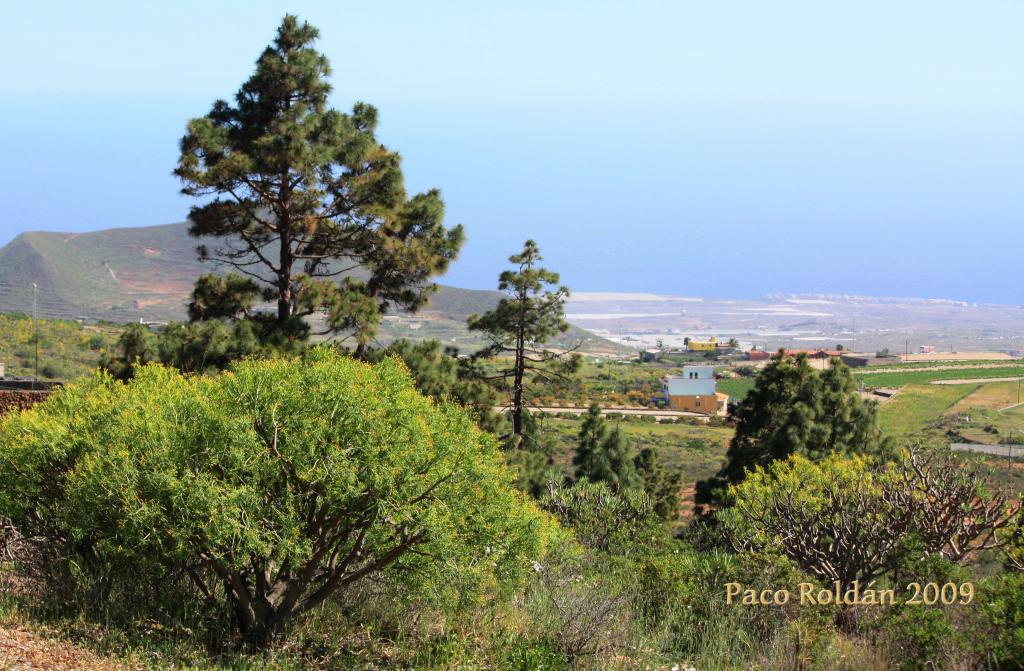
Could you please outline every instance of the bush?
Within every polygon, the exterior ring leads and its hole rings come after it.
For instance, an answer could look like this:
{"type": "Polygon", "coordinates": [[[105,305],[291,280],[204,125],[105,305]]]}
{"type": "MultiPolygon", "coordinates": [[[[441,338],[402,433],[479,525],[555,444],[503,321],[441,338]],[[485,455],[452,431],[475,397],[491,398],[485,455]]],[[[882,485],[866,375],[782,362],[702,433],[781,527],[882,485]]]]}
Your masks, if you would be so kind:
{"type": "Polygon", "coordinates": [[[656,539],[664,533],[650,497],[643,490],[627,489],[615,492],[604,482],[591,482],[582,478],[569,486],[549,482],[546,496],[542,500],[543,507],[556,516],[561,523],[572,530],[581,544],[587,548],[624,554],[637,548],[651,550],[656,539]]]}
{"type": "Polygon", "coordinates": [[[775,550],[799,564],[804,570],[827,582],[838,581],[845,587],[855,581],[865,584],[889,574],[921,555],[938,554],[958,563],[967,563],[975,552],[1004,545],[1008,526],[1018,513],[1019,504],[1009,502],[1003,493],[991,494],[984,474],[955,460],[950,454],[913,449],[900,464],[876,462],[860,457],[831,456],[818,463],[799,455],[753,471],[741,484],[731,489],[735,507],[717,513],[736,550],[775,550]]]}
{"type": "Polygon", "coordinates": [[[607,668],[606,659],[625,649],[629,639],[631,616],[628,593],[605,571],[596,571],[592,557],[557,553],[537,571],[527,590],[526,604],[535,638],[549,641],[557,655],[546,654],[540,661],[555,669],[558,660],[564,660],[566,668],[573,669],[590,659],[597,668],[607,668]]]}
{"type": "Polygon", "coordinates": [[[45,537],[77,566],[104,566],[108,583],[152,582],[171,574],[186,573],[206,599],[232,615],[236,626],[253,644],[265,644],[291,619],[373,575],[389,575],[411,588],[456,601],[523,576],[530,559],[540,551],[547,518],[509,484],[512,478],[493,440],[478,430],[466,411],[451,403],[435,404],[415,391],[405,366],[391,359],[373,366],[315,349],[303,359],[245,361],[218,377],[186,376],[158,365],[141,366],[129,384],[102,375],[60,391],[49,401],[0,423],[0,516],[10,517],[23,535],[45,537]]]}
{"type": "Polygon", "coordinates": [[[971,639],[980,651],[990,662],[993,668],[1004,669],[1020,668],[1021,660],[1024,660],[1024,573],[1016,572],[1008,572],[985,581],[981,584],[979,614],[979,630],[971,639]]]}

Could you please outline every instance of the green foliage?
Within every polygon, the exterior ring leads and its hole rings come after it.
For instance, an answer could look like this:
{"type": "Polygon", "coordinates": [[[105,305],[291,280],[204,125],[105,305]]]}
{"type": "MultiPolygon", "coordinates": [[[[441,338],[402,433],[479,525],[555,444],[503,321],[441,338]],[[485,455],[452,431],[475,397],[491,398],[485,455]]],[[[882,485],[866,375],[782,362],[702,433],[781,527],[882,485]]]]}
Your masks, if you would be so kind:
{"type": "Polygon", "coordinates": [[[565,657],[551,641],[543,641],[517,640],[508,652],[502,668],[512,671],[564,671],[568,668],[565,657]]]}
{"type": "Polygon", "coordinates": [[[248,315],[261,292],[259,286],[251,279],[235,273],[229,273],[225,275],[210,274],[201,276],[197,281],[192,294],[192,299],[188,306],[188,315],[191,322],[224,319],[233,319],[248,315]]]}
{"type": "Polygon", "coordinates": [[[0,362],[4,362],[7,376],[22,376],[33,375],[35,371],[35,352],[34,339],[37,329],[39,334],[39,367],[41,376],[65,379],[71,379],[92,370],[95,366],[97,353],[113,348],[118,333],[108,325],[86,325],[70,320],[40,319],[34,324],[30,316],[23,313],[0,314],[0,362]]]}
{"type": "Polygon", "coordinates": [[[675,520],[679,512],[679,493],[682,477],[682,472],[679,468],[673,469],[668,468],[655,449],[650,447],[645,447],[635,456],[635,467],[641,478],[643,488],[651,498],[654,510],[658,517],[664,521],[670,522],[675,520]]]}
{"type": "Polygon", "coordinates": [[[817,463],[799,454],[753,471],[743,482],[731,488],[733,506],[716,514],[735,550],[773,552],[788,557],[807,572],[826,582],[839,581],[844,588],[857,580],[862,585],[920,563],[922,558],[932,554],[965,564],[974,553],[1002,545],[1000,534],[1018,512],[1002,493],[992,492],[983,472],[960,463],[950,455],[913,450],[898,463],[873,461],[863,456],[846,457],[835,453],[817,463]]]}
{"type": "Polygon", "coordinates": [[[541,496],[550,482],[558,482],[563,478],[554,466],[555,443],[553,437],[544,431],[541,421],[532,413],[524,411],[522,416],[523,430],[520,440],[516,441],[509,435],[503,445],[508,463],[514,468],[517,474],[516,483],[519,488],[536,498],[541,496]]]}
{"type": "Polygon", "coordinates": [[[109,372],[116,380],[127,380],[134,376],[136,367],[158,360],[157,338],[149,328],[142,324],[129,324],[122,332],[117,341],[114,352],[102,355],[99,362],[100,368],[109,372]]]}
{"type": "Polygon", "coordinates": [[[618,492],[614,491],[604,482],[593,482],[583,479],[568,486],[549,483],[547,494],[542,500],[542,506],[556,516],[560,521],[574,532],[578,540],[586,547],[619,554],[627,553],[639,547],[648,546],[652,539],[662,537],[664,532],[652,506],[650,498],[642,490],[628,489],[618,492]]]}
{"type": "Polygon", "coordinates": [[[622,433],[618,428],[608,431],[606,422],[598,405],[594,402],[583,419],[579,435],[579,445],[573,462],[576,467],[575,476],[579,479],[587,479],[593,482],[604,482],[614,490],[643,487],[643,480],[637,471],[632,454],[622,433]]]}
{"type": "Polygon", "coordinates": [[[186,376],[156,365],[143,366],[127,385],[101,375],[69,387],[29,412],[11,416],[0,425],[0,515],[9,517],[27,534],[42,535],[80,562],[106,561],[114,581],[146,581],[170,571],[186,570],[205,595],[220,595],[242,631],[256,644],[269,639],[289,620],[369,576],[386,575],[411,589],[460,601],[521,576],[541,547],[545,518],[509,484],[511,478],[493,440],[479,431],[465,411],[451,403],[435,404],[415,391],[406,368],[391,359],[372,366],[317,349],[304,358],[241,362],[226,374],[213,377],[186,376]]]}
{"type": "Polygon", "coordinates": [[[292,334],[291,320],[325,310],[329,330],[353,332],[360,350],[374,337],[382,315],[395,307],[413,311],[422,306],[436,289],[430,278],[445,271],[458,252],[464,238],[462,227],[443,228],[444,205],[437,189],[409,197],[406,192],[398,154],[384,147],[376,137],[377,109],[360,102],[347,114],[328,107],[330,66],[326,57],[312,47],[320,33],[312,26],[290,15],[284,17],[274,40],[258,58],[254,74],[238,90],[234,102],[216,101],[208,115],[190,120],[175,173],[184,182],[183,193],[204,200],[190,210],[190,235],[216,242],[199,246],[200,256],[221,262],[246,274],[229,279],[201,277],[189,312],[192,319],[226,318],[247,312],[257,294],[278,304],[275,325],[292,334]]]}
{"type": "MultiPolygon", "coordinates": [[[[978,604],[984,601],[980,594],[974,597],[979,602],[968,606],[958,604],[912,605],[898,603],[881,611],[870,628],[885,639],[899,661],[899,668],[915,671],[945,667],[947,660],[955,658],[957,650],[971,648],[970,631],[977,625],[966,622],[971,617],[976,617],[978,604]]],[[[913,580],[923,585],[930,582],[940,585],[951,583],[957,585],[973,580],[969,572],[938,554],[927,554],[918,539],[904,539],[910,550],[898,567],[892,583],[901,587],[913,580]]]]}
{"type": "Polygon", "coordinates": [[[559,281],[558,274],[539,266],[542,256],[534,240],[527,240],[522,251],[508,258],[516,269],[503,271],[499,277],[499,290],[506,294],[494,309],[482,315],[472,315],[468,321],[469,330],[483,333],[490,344],[478,353],[477,357],[512,356],[511,366],[500,367],[488,379],[501,391],[509,394],[512,419],[512,442],[518,442],[524,433],[523,416],[527,401],[527,386],[564,386],[581,365],[580,356],[550,351],[543,346],[549,339],[568,330],[570,325],[564,320],[564,304],[570,292],[564,285],[551,290],[559,281]]]}
{"type": "Polygon", "coordinates": [[[759,374],[754,388],[732,413],[738,423],[727,453],[727,461],[717,477],[698,484],[698,503],[728,503],[723,497],[725,485],[740,483],[752,469],[796,454],[818,461],[832,454],[878,454],[887,450],[888,446],[878,427],[876,406],[860,397],[848,367],[836,360],[827,371],[819,372],[810,366],[805,355],[790,358],[780,353],[759,374]]]}
{"type": "Polygon", "coordinates": [[[972,642],[991,662],[994,669],[1019,669],[1024,656],[1024,573],[1018,571],[1001,574],[983,582],[980,591],[980,626],[972,642]]]}
{"type": "MultiPolygon", "coordinates": [[[[98,366],[123,382],[133,377],[137,365],[158,362],[188,373],[214,372],[225,369],[234,361],[247,357],[297,354],[304,349],[309,329],[302,320],[293,317],[284,326],[264,313],[249,318],[232,321],[214,319],[189,323],[172,322],[157,334],[141,324],[130,324],[125,328],[113,352],[102,355],[98,366]]],[[[200,283],[208,286],[212,284],[204,278],[200,283]]]]}
{"type": "Polygon", "coordinates": [[[496,394],[491,386],[482,381],[483,374],[470,358],[460,358],[456,349],[443,347],[439,340],[427,340],[416,343],[406,340],[397,340],[386,348],[367,352],[363,358],[371,362],[379,361],[388,356],[398,355],[409,369],[420,392],[439,401],[454,400],[472,411],[476,416],[481,427],[487,430],[494,430],[497,422],[494,410],[496,403],[496,394]]]}

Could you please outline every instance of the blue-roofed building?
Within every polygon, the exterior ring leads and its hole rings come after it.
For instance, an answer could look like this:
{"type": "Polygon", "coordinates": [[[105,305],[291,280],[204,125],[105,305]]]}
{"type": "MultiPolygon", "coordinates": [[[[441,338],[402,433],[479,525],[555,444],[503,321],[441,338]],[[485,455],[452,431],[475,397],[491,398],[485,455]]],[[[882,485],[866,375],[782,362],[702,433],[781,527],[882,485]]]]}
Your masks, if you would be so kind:
{"type": "Polygon", "coordinates": [[[713,366],[685,366],[681,376],[668,376],[662,379],[664,397],[669,408],[710,415],[726,415],[728,411],[728,395],[717,392],[713,366]]]}

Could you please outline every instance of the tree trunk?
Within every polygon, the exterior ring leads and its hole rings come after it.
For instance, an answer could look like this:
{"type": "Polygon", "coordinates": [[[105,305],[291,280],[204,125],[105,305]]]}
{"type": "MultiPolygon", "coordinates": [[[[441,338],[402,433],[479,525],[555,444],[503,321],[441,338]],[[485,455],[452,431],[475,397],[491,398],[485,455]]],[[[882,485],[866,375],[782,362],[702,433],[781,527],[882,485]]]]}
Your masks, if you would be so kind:
{"type": "Polygon", "coordinates": [[[281,326],[290,318],[292,307],[291,274],[293,261],[291,243],[291,221],[289,211],[291,189],[289,182],[289,170],[282,171],[278,195],[279,201],[278,223],[279,231],[279,244],[278,289],[279,293],[278,304],[278,322],[281,326]]]}
{"type": "Polygon", "coordinates": [[[523,380],[524,372],[522,364],[522,349],[517,349],[514,379],[513,402],[513,435],[516,439],[521,438],[523,431],[523,380]]]}
{"type": "MultiPolygon", "coordinates": [[[[523,382],[525,371],[525,316],[521,308],[520,313],[520,320],[517,331],[514,370],[514,375],[512,431],[514,441],[518,447],[521,442],[523,430],[523,382]]],[[[525,308],[525,295],[520,296],[521,305],[525,308]]]]}

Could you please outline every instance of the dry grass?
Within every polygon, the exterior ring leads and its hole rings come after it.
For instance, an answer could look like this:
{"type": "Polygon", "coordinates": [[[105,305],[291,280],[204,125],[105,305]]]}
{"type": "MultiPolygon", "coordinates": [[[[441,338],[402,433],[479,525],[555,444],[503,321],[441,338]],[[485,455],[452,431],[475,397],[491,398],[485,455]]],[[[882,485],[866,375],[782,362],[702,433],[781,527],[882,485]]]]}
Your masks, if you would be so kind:
{"type": "Polygon", "coordinates": [[[34,669],[57,671],[125,671],[143,668],[99,656],[77,645],[61,639],[54,634],[38,628],[11,623],[0,624],[0,669],[7,671],[20,671],[34,669]]]}
{"type": "Polygon", "coordinates": [[[1018,382],[1001,382],[985,384],[962,399],[951,408],[949,412],[954,413],[965,411],[971,408],[987,408],[997,410],[1010,406],[1018,402],[1018,382]]]}

